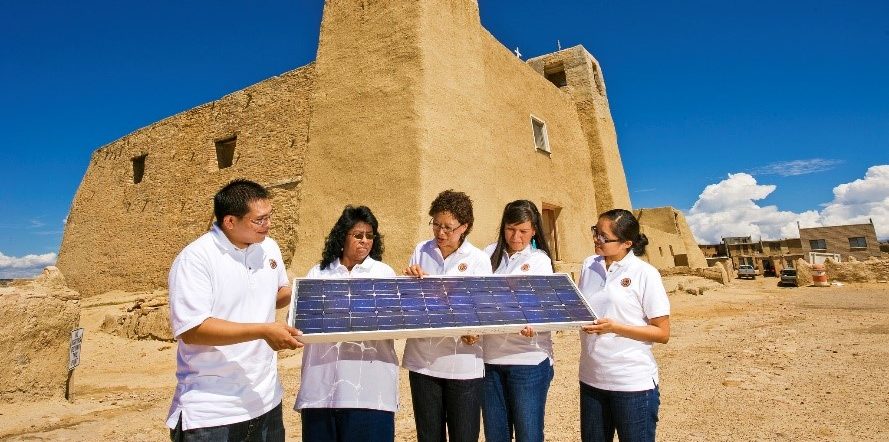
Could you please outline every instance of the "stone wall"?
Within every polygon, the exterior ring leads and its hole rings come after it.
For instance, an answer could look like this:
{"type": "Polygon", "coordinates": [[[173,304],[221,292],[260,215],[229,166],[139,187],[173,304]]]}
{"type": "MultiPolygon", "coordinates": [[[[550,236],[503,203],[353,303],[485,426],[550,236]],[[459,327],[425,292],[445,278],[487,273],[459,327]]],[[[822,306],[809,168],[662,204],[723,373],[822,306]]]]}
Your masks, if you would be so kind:
{"type": "Polygon", "coordinates": [[[872,258],[864,261],[834,262],[828,259],[825,263],[827,277],[829,281],[856,282],[866,282],[889,281],[889,260],[883,259],[872,258]]]}
{"type": "Polygon", "coordinates": [[[679,266],[666,269],[659,269],[662,277],[681,275],[696,276],[706,278],[724,285],[730,282],[730,277],[725,268],[721,264],[717,264],[708,268],[691,268],[687,266],[679,266]]]}
{"type": "Polygon", "coordinates": [[[170,319],[170,312],[168,304],[168,297],[167,293],[163,293],[139,298],[125,311],[115,315],[106,315],[100,328],[103,332],[131,339],[144,340],[174,341],[170,319]]]}
{"type": "Polygon", "coordinates": [[[0,367],[0,400],[7,401],[25,400],[29,398],[64,397],[66,380],[68,371],[70,336],[73,329],[77,328],[80,320],[79,294],[65,287],[64,282],[40,280],[17,286],[0,288],[0,367]]]}

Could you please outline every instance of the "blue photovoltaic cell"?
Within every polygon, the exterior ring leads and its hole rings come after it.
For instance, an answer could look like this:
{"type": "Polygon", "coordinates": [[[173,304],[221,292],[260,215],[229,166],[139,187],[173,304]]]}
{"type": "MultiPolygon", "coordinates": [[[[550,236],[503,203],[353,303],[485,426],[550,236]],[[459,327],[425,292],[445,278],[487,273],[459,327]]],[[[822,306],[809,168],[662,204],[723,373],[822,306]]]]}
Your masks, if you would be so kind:
{"type": "Polygon", "coordinates": [[[388,331],[435,328],[585,322],[595,319],[574,285],[566,275],[540,276],[470,277],[463,278],[431,277],[420,279],[407,278],[322,280],[316,279],[300,279],[295,281],[294,325],[306,334],[373,331],[388,331]]]}

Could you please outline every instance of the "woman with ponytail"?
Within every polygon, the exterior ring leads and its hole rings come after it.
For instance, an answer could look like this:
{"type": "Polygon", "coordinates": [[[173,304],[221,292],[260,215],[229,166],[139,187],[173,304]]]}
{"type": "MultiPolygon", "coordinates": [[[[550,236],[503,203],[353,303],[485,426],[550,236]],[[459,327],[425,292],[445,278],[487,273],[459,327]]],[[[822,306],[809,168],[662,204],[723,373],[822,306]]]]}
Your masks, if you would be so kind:
{"type": "Polygon", "coordinates": [[[583,442],[612,441],[615,430],[621,442],[640,441],[654,441],[660,401],[658,368],[651,350],[653,343],[667,343],[670,336],[670,304],[659,273],[655,268],[637,256],[644,254],[648,240],[640,231],[639,223],[631,212],[621,209],[614,209],[601,214],[592,230],[596,254],[586,259],[581,270],[579,288],[599,319],[581,328],[580,385],[581,437],[583,442]]]}

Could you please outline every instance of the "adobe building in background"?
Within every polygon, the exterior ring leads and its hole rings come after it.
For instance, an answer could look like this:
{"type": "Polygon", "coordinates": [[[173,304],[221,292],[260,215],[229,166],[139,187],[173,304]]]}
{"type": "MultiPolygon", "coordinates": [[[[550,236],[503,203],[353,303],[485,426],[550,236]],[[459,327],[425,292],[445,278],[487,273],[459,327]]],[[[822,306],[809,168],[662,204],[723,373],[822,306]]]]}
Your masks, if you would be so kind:
{"type": "Polygon", "coordinates": [[[243,176],[270,188],[274,212],[271,234],[279,243],[292,275],[302,275],[319,260],[324,238],[346,204],[370,206],[380,221],[386,247],[385,262],[402,269],[416,243],[430,237],[428,206],[440,191],[453,188],[473,197],[476,221],[469,240],[481,248],[495,240],[503,205],[518,198],[531,199],[542,209],[558,267],[569,271],[593,251],[590,227],[598,213],[615,207],[632,208],[601,69],[595,58],[580,45],[524,62],[481,26],[476,0],[395,0],[383,2],[329,0],[325,3],[316,61],[147,126],[95,150],[71,207],[57,264],[71,286],[86,296],[114,289],[129,291],[164,287],[169,266],[180,249],[207,230],[212,222],[212,195],[227,182],[243,176]]]}
{"type": "Polygon", "coordinates": [[[872,257],[881,257],[880,243],[877,238],[873,221],[869,219],[869,223],[807,228],[799,228],[802,251],[807,257],[813,254],[839,254],[842,261],[847,261],[851,258],[862,260],[872,257]]]}

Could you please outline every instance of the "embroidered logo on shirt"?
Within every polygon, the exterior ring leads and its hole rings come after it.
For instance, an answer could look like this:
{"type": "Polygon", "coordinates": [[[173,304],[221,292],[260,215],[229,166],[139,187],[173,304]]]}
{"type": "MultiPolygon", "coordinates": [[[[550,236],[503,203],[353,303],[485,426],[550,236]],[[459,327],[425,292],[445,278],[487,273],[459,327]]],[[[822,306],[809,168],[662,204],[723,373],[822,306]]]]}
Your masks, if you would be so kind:
{"type": "Polygon", "coordinates": [[[269,264],[272,269],[276,269],[277,265],[277,263],[275,259],[270,259],[269,262],[269,264]]]}
{"type": "Polygon", "coordinates": [[[461,273],[462,272],[466,271],[468,267],[466,263],[461,263],[458,265],[458,269],[461,273]]]}
{"type": "Polygon", "coordinates": [[[622,287],[629,287],[631,283],[631,279],[629,278],[623,278],[620,283],[622,287]]]}
{"type": "Polygon", "coordinates": [[[530,265],[527,263],[526,263],[522,265],[520,269],[525,272],[529,271],[530,269],[530,265]]]}

